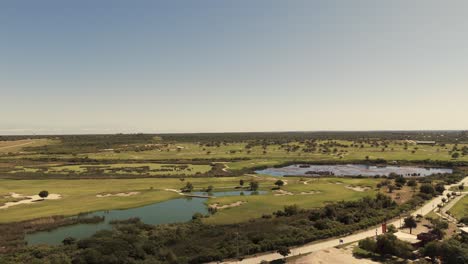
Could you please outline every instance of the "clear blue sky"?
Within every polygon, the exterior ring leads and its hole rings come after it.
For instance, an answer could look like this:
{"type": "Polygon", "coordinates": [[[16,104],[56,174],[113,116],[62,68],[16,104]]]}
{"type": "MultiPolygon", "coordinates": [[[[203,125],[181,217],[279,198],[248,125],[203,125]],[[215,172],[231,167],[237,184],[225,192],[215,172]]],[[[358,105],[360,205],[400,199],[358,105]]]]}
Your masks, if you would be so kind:
{"type": "Polygon", "coordinates": [[[466,1],[330,1],[306,1],[242,0],[230,1],[180,0],[154,1],[83,0],[77,1],[50,0],[0,1],[0,134],[67,133],[256,131],[468,129],[468,5],[466,1]]]}

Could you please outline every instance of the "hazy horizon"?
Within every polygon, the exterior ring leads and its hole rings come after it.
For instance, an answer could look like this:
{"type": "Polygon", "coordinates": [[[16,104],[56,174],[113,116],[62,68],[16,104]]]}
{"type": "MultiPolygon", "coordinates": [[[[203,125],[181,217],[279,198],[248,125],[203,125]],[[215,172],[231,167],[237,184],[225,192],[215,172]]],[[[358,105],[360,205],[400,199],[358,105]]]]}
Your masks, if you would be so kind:
{"type": "Polygon", "coordinates": [[[0,3],[0,57],[0,114],[0,135],[71,134],[240,132],[319,131],[360,131],[467,130],[468,125],[466,121],[468,92],[468,18],[465,13],[468,3],[463,1],[442,2],[438,1],[304,1],[144,1],[132,2],[116,0],[66,2],[55,0],[39,1],[10,1],[0,3]]]}

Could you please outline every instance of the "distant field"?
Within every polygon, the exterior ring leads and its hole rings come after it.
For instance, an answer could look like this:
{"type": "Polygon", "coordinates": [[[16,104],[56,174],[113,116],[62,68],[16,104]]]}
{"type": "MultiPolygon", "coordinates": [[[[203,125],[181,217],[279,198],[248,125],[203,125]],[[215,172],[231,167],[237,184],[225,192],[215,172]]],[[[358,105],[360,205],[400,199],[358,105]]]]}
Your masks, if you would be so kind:
{"type": "Polygon", "coordinates": [[[152,176],[163,175],[193,175],[199,173],[205,173],[212,169],[210,165],[177,164],[140,163],[118,163],[116,164],[90,165],[75,165],[53,166],[16,166],[8,173],[20,173],[22,172],[52,174],[71,174],[69,173],[78,174],[105,174],[148,175],[152,176]]]}
{"type": "MultiPolygon", "coordinates": [[[[330,152],[325,152],[317,150],[314,152],[303,152],[304,145],[300,143],[290,143],[291,146],[299,146],[300,150],[290,151],[279,145],[269,145],[264,149],[258,145],[246,150],[246,143],[234,143],[226,145],[207,147],[189,143],[170,145],[161,149],[135,152],[133,151],[116,153],[114,152],[105,152],[86,154],[80,155],[95,159],[191,159],[198,158],[209,159],[222,158],[226,159],[243,158],[247,158],[254,161],[241,161],[230,164],[230,168],[237,169],[247,167],[264,162],[266,165],[273,164],[295,159],[309,161],[338,160],[365,160],[366,158],[373,159],[400,160],[423,160],[427,159],[438,160],[454,160],[449,152],[453,147],[453,145],[448,144],[443,147],[439,146],[421,145],[409,145],[406,150],[404,145],[396,142],[388,144],[386,148],[380,146],[376,147],[366,144],[362,147],[351,147],[352,141],[341,141],[340,144],[347,145],[347,147],[342,147],[338,146],[330,148],[330,152]]],[[[461,160],[468,161],[468,156],[461,155],[457,160],[461,160]]],[[[459,148],[466,146],[459,144],[459,148]]],[[[326,140],[320,143],[326,143],[326,140]]]]}
{"type": "Polygon", "coordinates": [[[454,205],[449,211],[451,213],[458,219],[460,219],[463,217],[468,217],[468,196],[466,196],[463,198],[454,205]]]}
{"type": "MultiPolygon", "coordinates": [[[[29,174],[36,173],[40,176],[50,174],[68,174],[94,176],[110,175],[151,176],[191,175],[207,173],[210,169],[209,163],[224,163],[226,171],[247,170],[261,166],[272,166],[288,162],[300,161],[309,162],[361,162],[367,160],[383,159],[389,161],[397,160],[404,161],[422,161],[426,160],[441,161],[468,161],[468,144],[456,144],[416,145],[402,140],[384,141],[370,141],[366,143],[357,141],[335,140],[319,140],[312,143],[295,141],[283,144],[268,143],[264,145],[250,142],[222,143],[169,143],[151,138],[147,143],[122,144],[109,148],[97,149],[96,146],[80,148],[79,142],[66,153],[59,153],[47,154],[47,148],[60,150],[64,145],[56,140],[49,140],[17,141],[12,149],[25,147],[28,152],[14,155],[0,155],[0,173],[7,174],[25,172],[29,174]],[[195,161],[202,161],[205,165],[190,164],[195,161]],[[29,145],[50,144],[40,147],[33,147],[29,145]],[[44,160],[52,160],[57,165],[52,165],[44,160]],[[76,148],[77,153],[71,154],[67,153],[76,148]],[[134,161],[141,161],[143,164],[133,165],[134,161]],[[150,161],[157,161],[165,164],[150,163],[150,161]],[[96,160],[103,160],[102,164],[96,163],[96,160]],[[74,165],[70,165],[69,159],[73,161],[74,165]],[[93,160],[92,165],[85,162],[93,160]],[[32,159],[39,160],[34,162],[28,161],[32,159]],[[453,157],[454,152],[459,156],[453,157]],[[87,150],[95,151],[83,153],[87,150]]],[[[219,168],[209,176],[221,172],[219,168]]]]}
{"type": "Polygon", "coordinates": [[[45,146],[45,145],[54,143],[54,141],[47,139],[23,139],[25,140],[5,141],[0,141],[0,153],[14,153],[18,152],[23,151],[24,148],[28,147],[32,147],[45,146]]]}

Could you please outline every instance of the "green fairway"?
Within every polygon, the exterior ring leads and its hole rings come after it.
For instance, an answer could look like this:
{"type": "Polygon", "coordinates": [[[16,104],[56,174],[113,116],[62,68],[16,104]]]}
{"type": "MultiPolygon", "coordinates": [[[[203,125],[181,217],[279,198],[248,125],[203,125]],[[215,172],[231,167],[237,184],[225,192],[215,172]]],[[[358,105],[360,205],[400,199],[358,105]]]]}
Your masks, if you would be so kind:
{"type": "Polygon", "coordinates": [[[452,207],[452,208],[448,211],[458,219],[460,219],[464,217],[468,217],[468,196],[465,196],[452,207]]]}
{"type": "Polygon", "coordinates": [[[227,205],[242,201],[243,203],[239,206],[218,210],[217,213],[204,220],[206,223],[222,224],[237,223],[247,221],[253,218],[258,218],[265,214],[270,214],[275,211],[283,209],[285,205],[297,204],[300,208],[309,209],[323,206],[328,203],[344,200],[355,200],[375,193],[374,188],[379,180],[373,179],[355,179],[333,178],[323,178],[319,180],[309,180],[305,183],[298,178],[285,178],[288,184],[281,188],[281,192],[275,190],[264,195],[234,196],[209,199],[207,203],[212,204],[227,205]],[[366,191],[356,191],[349,188],[353,186],[371,187],[366,191]]]}
{"type": "MultiPolygon", "coordinates": [[[[181,189],[189,180],[182,181],[178,179],[147,179],[65,180],[0,180],[0,193],[2,197],[12,192],[27,195],[33,195],[45,190],[63,197],[58,200],[48,200],[31,204],[19,205],[4,209],[0,209],[0,222],[7,222],[24,220],[53,215],[72,215],[85,212],[136,207],[152,203],[180,197],[178,193],[164,189],[181,189]],[[107,194],[126,193],[128,192],[139,192],[139,194],[126,197],[111,196],[107,197],[97,197],[98,194],[107,194]]],[[[213,186],[213,191],[234,190],[239,184],[241,178],[247,183],[253,179],[259,182],[261,190],[268,191],[266,195],[250,196],[236,196],[210,199],[207,203],[229,204],[238,201],[248,202],[237,208],[224,209],[206,220],[212,223],[228,223],[237,222],[260,216],[265,213],[271,213],[288,204],[297,204],[304,208],[308,208],[320,206],[327,202],[352,199],[356,199],[373,193],[373,191],[360,192],[345,188],[349,186],[367,186],[374,187],[378,180],[370,179],[359,179],[329,178],[304,182],[297,178],[283,179],[289,183],[281,188],[286,192],[290,192],[294,195],[278,195],[276,191],[270,192],[277,178],[269,177],[257,177],[246,176],[242,177],[208,178],[198,178],[190,179],[196,190],[205,190],[209,185],[213,186]]]]}

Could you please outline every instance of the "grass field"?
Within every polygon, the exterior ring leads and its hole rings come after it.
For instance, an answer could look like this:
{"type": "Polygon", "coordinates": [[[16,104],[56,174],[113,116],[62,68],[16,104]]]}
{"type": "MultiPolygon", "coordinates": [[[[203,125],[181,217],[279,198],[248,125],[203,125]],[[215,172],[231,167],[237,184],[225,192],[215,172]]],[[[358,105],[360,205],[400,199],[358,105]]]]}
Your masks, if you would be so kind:
{"type": "MultiPolygon", "coordinates": [[[[28,195],[33,195],[43,190],[62,195],[62,199],[56,200],[48,200],[32,204],[14,206],[6,209],[0,209],[0,222],[7,222],[25,220],[39,217],[55,215],[72,215],[80,213],[100,210],[130,208],[180,197],[177,193],[164,190],[166,189],[181,189],[187,182],[177,179],[150,179],[117,179],[95,180],[0,180],[0,197],[12,192],[28,195]],[[114,197],[97,198],[97,194],[126,192],[137,191],[141,194],[125,197],[114,197]]],[[[295,195],[276,196],[270,192],[266,195],[250,196],[240,196],[209,199],[208,203],[218,203],[225,204],[235,201],[244,200],[248,202],[240,207],[221,210],[211,218],[206,219],[211,223],[227,223],[237,222],[260,216],[264,213],[271,213],[276,210],[282,209],[285,204],[295,203],[304,208],[316,207],[332,201],[354,199],[373,193],[372,191],[358,192],[346,188],[347,185],[375,186],[377,180],[371,179],[323,179],[305,184],[297,178],[290,178],[287,185],[281,188],[295,195]],[[301,195],[300,192],[309,192],[316,190],[317,194],[301,195]],[[343,184],[336,184],[337,180],[343,184]]],[[[231,190],[238,186],[240,178],[247,182],[254,178],[246,175],[245,177],[207,178],[198,178],[190,179],[196,190],[204,190],[211,184],[215,191],[231,190]]],[[[274,185],[274,177],[254,177],[260,184],[260,189],[269,191],[274,185]]]]}
{"type": "MultiPolygon", "coordinates": [[[[303,152],[301,151],[289,152],[278,145],[268,145],[265,150],[267,153],[263,154],[263,148],[259,146],[252,147],[248,151],[245,147],[246,143],[234,143],[217,147],[209,147],[186,143],[182,144],[171,145],[161,150],[157,150],[134,152],[122,152],[118,153],[110,152],[93,153],[86,155],[90,158],[101,159],[170,159],[217,158],[248,158],[257,160],[268,159],[278,160],[291,159],[318,160],[336,159],[351,160],[363,160],[367,156],[372,159],[382,158],[389,160],[422,160],[426,159],[441,160],[452,160],[449,150],[453,149],[453,145],[448,144],[444,147],[440,146],[420,145],[409,145],[407,149],[399,142],[395,142],[388,144],[384,151],[382,146],[376,147],[366,144],[362,147],[351,147],[352,141],[340,141],[339,143],[349,147],[336,147],[336,152],[332,149],[330,153],[316,152],[303,152]]],[[[299,142],[291,144],[302,148],[305,146],[299,142]]],[[[462,157],[458,159],[468,161],[468,156],[462,157]]],[[[459,144],[460,148],[466,145],[459,144]]]]}
{"type": "MultiPolygon", "coordinates": [[[[247,158],[252,160],[252,162],[245,161],[235,162],[230,165],[233,169],[248,167],[253,163],[260,164],[260,163],[275,164],[286,161],[293,160],[315,161],[332,160],[341,160],[346,161],[363,160],[367,157],[371,159],[402,160],[423,160],[427,159],[438,160],[453,160],[450,153],[454,146],[453,144],[447,144],[443,146],[438,145],[434,146],[430,145],[410,145],[405,146],[403,141],[391,141],[384,146],[380,145],[363,144],[358,146],[352,141],[333,141],[340,145],[329,147],[324,147],[330,142],[326,141],[318,141],[318,146],[315,151],[305,153],[306,145],[298,142],[289,143],[287,146],[298,146],[297,150],[289,152],[285,145],[268,145],[265,149],[259,145],[248,149],[246,147],[247,143],[231,143],[217,147],[215,146],[206,146],[193,143],[181,143],[165,145],[156,149],[141,151],[104,151],[93,153],[79,154],[74,157],[86,157],[93,159],[109,159],[138,160],[151,159],[155,160],[178,159],[213,159],[222,158],[226,159],[243,158],[247,158]]],[[[49,155],[47,157],[63,158],[70,158],[74,156],[67,154],[59,154],[49,155]]],[[[47,156],[39,154],[31,154],[27,156],[17,156],[20,157],[45,157],[47,156]]],[[[461,155],[457,160],[468,161],[468,155],[461,155]]],[[[468,145],[466,144],[458,144],[458,150],[468,145]]]]}
{"type": "Polygon", "coordinates": [[[458,219],[460,219],[463,217],[468,217],[468,196],[465,196],[452,207],[449,211],[452,214],[458,219]]]}
{"type": "Polygon", "coordinates": [[[117,163],[115,164],[91,165],[75,165],[53,166],[36,166],[34,167],[16,166],[8,173],[31,172],[40,172],[46,174],[66,174],[73,173],[78,174],[87,173],[93,173],[93,171],[100,170],[105,174],[125,174],[142,175],[144,174],[153,176],[160,175],[179,175],[183,174],[188,175],[193,175],[199,173],[205,173],[212,169],[210,165],[176,164],[143,163],[117,163]],[[146,167],[146,170],[141,170],[146,167]]]}
{"type": "MultiPolygon", "coordinates": [[[[314,148],[304,143],[296,142],[280,145],[247,145],[247,143],[223,143],[218,146],[211,144],[181,143],[125,144],[120,148],[100,149],[92,153],[58,154],[44,154],[31,152],[33,146],[42,146],[46,144],[60,144],[55,140],[35,139],[33,140],[5,141],[0,142],[0,151],[7,152],[0,156],[5,161],[0,163],[2,173],[6,174],[13,171],[35,173],[39,176],[46,174],[88,174],[92,176],[99,174],[108,175],[129,174],[135,177],[183,174],[188,176],[209,171],[212,165],[189,164],[191,159],[202,159],[225,164],[227,170],[238,170],[261,166],[271,166],[296,160],[313,162],[318,161],[353,161],[369,159],[404,160],[453,160],[450,154],[455,145],[416,145],[408,144],[403,141],[389,141],[377,143],[359,143],[352,141],[316,141],[314,148]],[[106,164],[78,163],[71,165],[69,161],[62,159],[78,159],[80,158],[106,160],[106,164]],[[11,155],[5,154],[12,151],[21,151],[27,147],[28,152],[11,155]],[[164,164],[149,162],[145,160],[164,160],[164,164]],[[25,158],[48,158],[43,160],[32,161],[25,158]],[[178,164],[171,164],[171,160],[178,161],[178,164]],[[131,163],[139,160],[145,163],[131,163]],[[224,159],[228,161],[219,161],[215,159],[224,159]]],[[[0,222],[16,221],[51,215],[69,215],[98,210],[134,207],[178,197],[175,193],[163,189],[180,189],[187,183],[175,178],[171,179],[39,180],[0,180],[0,198],[11,192],[31,195],[43,190],[63,195],[63,199],[47,201],[29,205],[21,205],[0,211],[0,222]],[[141,194],[127,197],[115,197],[97,198],[96,194],[123,192],[137,191],[141,194]]],[[[211,217],[204,220],[210,223],[230,223],[243,221],[282,209],[284,205],[295,203],[304,208],[308,208],[322,206],[328,202],[357,199],[375,192],[373,188],[379,180],[371,179],[358,179],[330,178],[304,183],[298,178],[287,178],[288,184],[282,187],[283,191],[291,195],[279,195],[271,190],[276,179],[271,177],[246,175],[242,177],[220,178],[187,178],[186,181],[192,181],[197,191],[214,185],[214,191],[232,189],[239,185],[239,179],[251,180],[254,176],[260,183],[261,189],[269,191],[267,195],[230,197],[210,199],[207,203],[217,203],[227,205],[240,201],[246,202],[239,206],[221,210],[211,217]],[[358,186],[371,186],[370,190],[361,192],[345,187],[349,185],[358,186]]],[[[468,156],[460,155],[457,160],[468,161],[468,156]]],[[[459,144],[456,151],[460,153],[465,144],[459,144]]],[[[4,203],[6,198],[1,198],[0,203],[4,203]]]]}
{"type": "Polygon", "coordinates": [[[5,141],[0,141],[0,153],[13,153],[23,151],[24,148],[29,147],[35,147],[42,146],[55,143],[55,141],[47,139],[23,139],[25,140],[5,141]]]}
{"type": "MultiPolygon", "coordinates": [[[[73,180],[0,180],[0,196],[3,197],[12,192],[28,195],[36,194],[43,190],[62,195],[62,199],[45,201],[33,204],[15,206],[5,209],[0,209],[0,222],[7,222],[25,220],[39,217],[55,215],[73,215],[82,212],[89,212],[99,210],[135,207],[156,202],[175,198],[180,196],[176,192],[164,191],[164,189],[179,189],[185,186],[187,180],[184,182],[178,179],[157,179],[145,178],[139,179],[73,180]],[[99,198],[95,195],[110,193],[129,192],[132,191],[137,191],[141,194],[127,197],[111,197],[99,198]]],[[[238,184],[240,179],[248,180],[252,177],[227,177],[225,178],[198,178],[190,179],[196,190],[206,189],[209,185],[213,186],[215,191],[235,188],[238,184]]]]}
{"type": "Polygon", "coordinates": [[[204,220],[208,223],[221,224],[236,223],[246,221],[252,218],[256,218],[260,217],[264,214],[270,214],[275,211],[283,209],[285,205],[297,204],[301,208],[308,209],[323,206],[328,203],[344,200],[355,200],[375,193],[374,189],[379,180],[373,179],[356,179],[334,178],[323,178],[319,180],[309,180],[305,183],[298,178],[291,178],[287,177],[287,184],[281,188],[285,193],[281,194],[274,191],[264,195],[225,197],[210,199],[207,203],[211,204],[218,203],[221,205],[228,205],[240,201],[245,202],[237,207],[233,207],[220,210],[214,215],[204,220]],[[371,187],[370,190],[361,192],[349,189],[348,186],[354,186],[371,187]]]}

